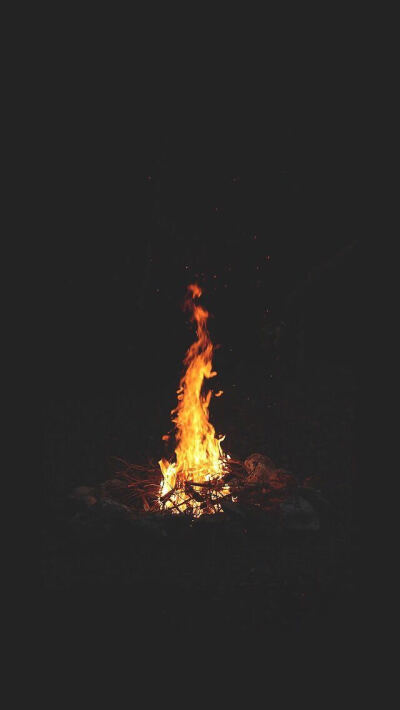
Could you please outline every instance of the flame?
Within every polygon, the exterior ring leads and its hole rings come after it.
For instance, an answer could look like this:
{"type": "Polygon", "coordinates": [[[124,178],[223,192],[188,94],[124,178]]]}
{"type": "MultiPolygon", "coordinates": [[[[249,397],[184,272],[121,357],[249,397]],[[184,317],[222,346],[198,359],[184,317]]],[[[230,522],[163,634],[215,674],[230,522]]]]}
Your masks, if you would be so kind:
{"type": "MultiPolygon", "coordinates": [[[[221,447],[224,436],[216,436],[214,428],[209,420],[209,406],[213,392],[210,389],[206,395],[202,391],[204,379],[210,379],[217,374],[212,368],[213,345],[207,328],[208,312],[194,300],[201,296],[202,292],[197,283],[188,286],[185,308],[190,311],[191,321],[196,323],[197,340],[193,343],[187,352],[184,361],[186,369],[179,386],[177,407],[171,412],[175,426],[176,447],[175,451],[176,461],[172,462],[162,458],[159,462],[163,477],[160,492],[160,504],[165,508],[174,508],[174,512],[183,512],[189,510],[197,517],[204,512],[212,513],[221,510],[218,500],[229,493],[229,488],[223,481],[223,477],[228,471],[229,456],[224,454],[221,447]],[[201,495],[194,493],[194,499],[188,492],[188,488],[193,492],[196,484],[201,484],[195,490],[204,490],[209,482],[213,488],[207,505],[202,499],[201,495]]],[[[219,391],[216,396],[220,396],[223,391],[219,391]]]]}

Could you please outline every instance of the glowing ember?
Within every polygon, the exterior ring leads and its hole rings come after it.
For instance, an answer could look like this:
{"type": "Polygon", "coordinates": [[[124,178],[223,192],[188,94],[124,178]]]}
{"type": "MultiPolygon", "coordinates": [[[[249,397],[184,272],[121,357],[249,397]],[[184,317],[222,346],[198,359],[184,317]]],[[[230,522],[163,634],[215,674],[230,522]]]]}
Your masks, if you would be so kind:
{"type": "MultiPolygon", "coordinates": [[[[162,508],[171,508],[175,512],[191,512],[196,518],[203,513],[214,513],[221,510],[220,500],[229,494],[229,487],[224,481],[224,475],[228,473],[229,456],[223,453],[221,446],[224,436],[217,437],[213,426],[209,421],[209,406],[213,391],[203,394],[202,390],[204,378],[209,379],[218,374],[212,370],[213,347],[207,327],[208,312],[194,301],[200,297],[202,292],[199,286],[195,284],[189,286],[185,305],[197,327],[197,339],[187,351],[184,361],[186,370],[180,382],[177,407],[171,412],[176,429],[176,462],[171,462],[162,458],[159,463],[163,476],[160,493],[160,504],[162,508]]],[[[220,396],[223,391],[219,391],[216,396],[220,396]]]]}

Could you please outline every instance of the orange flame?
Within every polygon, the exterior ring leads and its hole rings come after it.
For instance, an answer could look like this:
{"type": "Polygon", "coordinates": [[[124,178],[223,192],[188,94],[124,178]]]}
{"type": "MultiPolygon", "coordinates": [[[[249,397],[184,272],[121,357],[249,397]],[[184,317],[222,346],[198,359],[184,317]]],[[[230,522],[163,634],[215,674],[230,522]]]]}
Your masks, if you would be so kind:
{"type": "MultiPolygon", "coordinates": [[[[197,339],[187,351],[184,361],[186,370],[179,383],[177,407],[171,412],[176,429],[176,462],[171,462],[162,458],[159,463],[163,476],[160,493],[160,499],[166,498],[164,508],[174,508],[176,512],[184,511],[190,508],[195,516],[200,516],[204,509],[200,501],[190,499],[186,492],[185,485],[190,482],[203,483],[218,481],[228,471],[227,464],[230,457],[224,455],[221,446],[224,436],[216,437],[214,428],[209,420],[209,406],[212,395],[212,389],[205,396],[202,392],[204,378],[209,379],[217,374],[212,368],[213,347],[207,327],[208,312],[194,301],[203,293],[198,285],[194,284],[188,286],[185,308],[191,311],[191,320],[196,322],[197,339]]],[[[218,498],[229,494],[229,486],[223,485],[216,495],[215,504],[209,512],[219,511],[218,498]]]]}

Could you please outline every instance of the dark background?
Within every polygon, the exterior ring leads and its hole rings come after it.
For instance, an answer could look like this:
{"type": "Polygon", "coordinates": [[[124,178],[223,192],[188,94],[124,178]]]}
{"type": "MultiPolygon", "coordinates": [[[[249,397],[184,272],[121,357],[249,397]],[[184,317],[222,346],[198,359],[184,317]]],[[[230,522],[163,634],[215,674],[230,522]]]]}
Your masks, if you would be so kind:
{"type": "Polygon", "coordinates": [[[352,435],[355,402],[359,264],[362,248],[354,207],[359,181],[353,152],[354,130],[345,90],[338,96],[328,76],[309,89],[295,80],[278,93],[250,86],[226,100],[211,94],[207,100],[181,92],[180,103],[164,88],[153,90],[151,100],[143,100],[134,87],[107,66],[70,61],[57,70],[48,124],[51,148],[48,191],[43,196],[45,228],[51,236],[43,252],[50,315],[48,344],[45,349],[45,493],[50,496],[68,491],[73,485],[97,482],[109,476],[112,456],[139,463],[156,460],[166,452],[160,438],[170,428],[169,411],[174,405],[183,356],[194,335],[181,308],[187,284],[196,281],[203,287],[213,341],[220,346],[215,355],[216,383],[225,395],[212,403],[211,418],[218,432],[226,433],[225,449],[240,458],[260,449],[304,475],[345,475],[342,470],[355,465],[352,435]]]}
{"type": "MultiPolygon", "coordinates": [[[[39,383],[44,405],[44,519],[43,610],[62,642],[72,621],[74,639],[104,633],[104,623],[117,635],[134,634],[142,623],[145,637],[150,623],[157,639],[160,599],[166,616],[186,598],[185,625],[194,608],[200,627],[214,617],[215,605],[227,610],[228,627],[258,628],[289,623],[319,627],[322,616],[331,616],[328,632],[352,619],[358,516],[358,459],[356,446],[359,296],[363,242],[358,215],[360,172],[354,147],[358,130],[351,111],[357,72],[338,68],[336,45],[329,64],[320,62],[321,53],[315,50],[308,67],[282,45],[267,59],[252,57],[246,66],[231,61],[238,48],[209,76],[202,68],[203,46],[198,68],[177,74],[153,45],[143,46],[133,60],[125,46],[88,26],[82,30],[82,43],[71,39],[45,57],[47,72],[43,151],[48,180],[40,198],[42,221],[36,243],[43,268],[47,324],[43,350],[44,376],[39,383]],[[195,281],[204,289],[202,301],[210,311],[210,332],[217,347],[214,364],[219,376],[212,383],[225,394],[211,403],[211,420],[217,432],[226,434],[223,450],[243,460],[253,452],[265,453],[290,470],[300,484],[307,478],[339,512],[333,523],[321,516],[321,534],[286,538],[255,529],[237,536],[226,515],[224,532],[201,526],[159,539],[122,536],[93,542],[72,532],[68,495],[76,485],[97,485],[113,475],[115,456],[142,465],[173,453],[160,439],[169,429],[185,352],[195,335],[182,306],[187,285],[195,281]]],[[[185,63],[185,52],[177,58],[180,69],[185,63]]]]}

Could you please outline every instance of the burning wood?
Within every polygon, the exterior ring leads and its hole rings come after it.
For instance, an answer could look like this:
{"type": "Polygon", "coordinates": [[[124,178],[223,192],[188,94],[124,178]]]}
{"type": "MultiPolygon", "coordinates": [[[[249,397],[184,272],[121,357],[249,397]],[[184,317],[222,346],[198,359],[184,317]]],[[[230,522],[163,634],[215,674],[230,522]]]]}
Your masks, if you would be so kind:
{"type": "MultiPolygon", "coordinates": [[[[176,460],[172,462],[162,458],[159,463],[163,478],[160,490],[159,502],[162,509],[171,509],[175,512],[189,512],[198,518],[203,512],[214,513],[222,510],[218,501],[231,493],[224,477],[229,471],[229,456],[223,453],[221,446],[224,436],[215,436],[215,430],[209,420],[209,405],[213,392],[203,393],[204,379],[210,379],[217,374],[212,368],[213,345],[207,328],[208,312],[194,301],[203,293],[197,284],[189,285],[185,306],[196,325],[197,339],[188,350],[184,362],[186,369],[179,386],[177,407],[173,411],[177,445],[175,450],[176,460]],[[201,487],[201,492],[193,489],[201,487]]],[[[221,390],[216,395],[221,396],[221,390]]]]}
{"type": "Polygon", "coordinates": [[[267,511],[279,508],[280,503],[293,495],[296,485],[294,477],[288,472],[276,467],[272,460],[260,454],[253,454],[243,462],[230,458],[225,463],[230,469],[218,478],[198,481],[195,470],[190,471],[191,478],[183,481],[178,481],[175,487],[168,489],[160,496],[160,489],[163,485],[159,466],[152,465],[144,466],[129,463],[119,459],[115,460],[124,466],[116,471],[113,478],[102,484],[96,496],[100,498],[111,498],[129,507],[134,512],[153,512],[160,511],[172,514],[183,513],[197,517],[205,513],[213,513],[225,511],[230,504],[233,508],[240,506],[253,507],[267,511]],[[259,461],[256,475],[250,470],[249,462],[259,461]],[[264,463],[267,462],[268,476],[264,463]]]}

